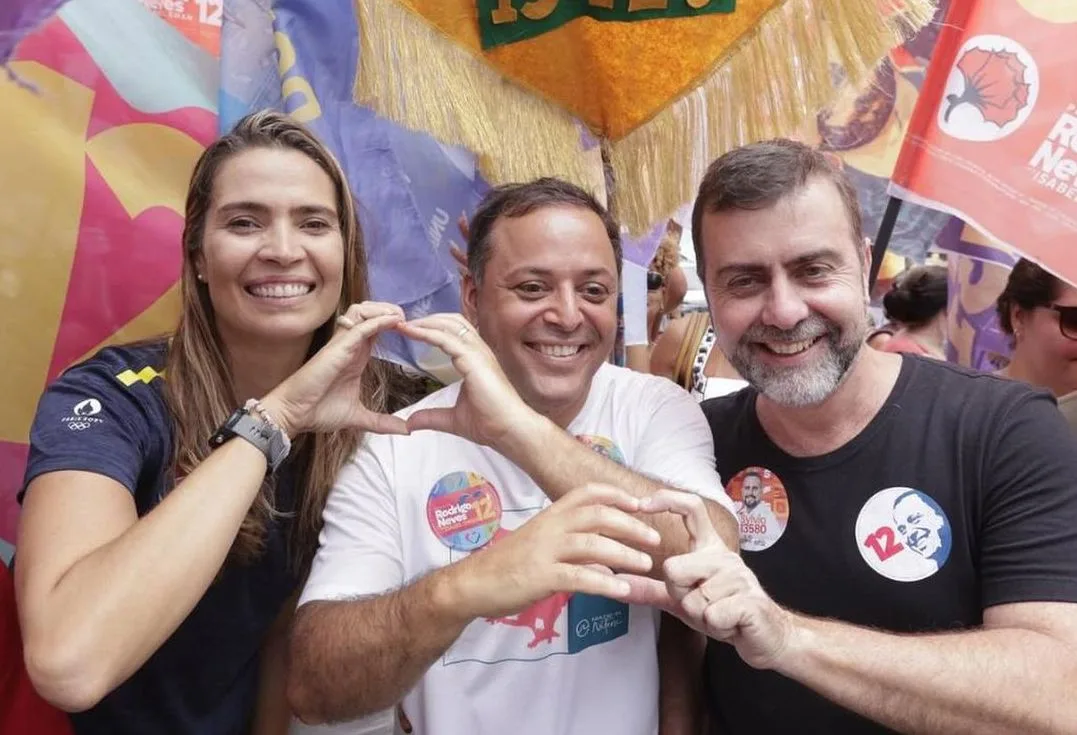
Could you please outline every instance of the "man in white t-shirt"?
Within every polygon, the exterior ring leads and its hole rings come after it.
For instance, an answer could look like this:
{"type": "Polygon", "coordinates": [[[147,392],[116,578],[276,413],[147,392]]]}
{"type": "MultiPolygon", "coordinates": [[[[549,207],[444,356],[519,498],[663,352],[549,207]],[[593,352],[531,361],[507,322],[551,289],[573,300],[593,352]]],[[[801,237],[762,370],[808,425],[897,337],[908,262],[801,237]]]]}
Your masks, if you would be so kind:
{"type": "Polygon", "coordinates": [[[631,596],[625,573],[661,575],[663,558],[691,550],[683,518],[647,510],[673,487],[689,491],[732,550],[738,547],[732,506],[714,469],[712,436],[694,400],[668,381],[609,365],[607,359],[615,337],[620,253],[619,227],[593,197],[564,181],[544,180],[496,188],[487,196],[470,225],[469,274],[461,287],[464,316],[439,314],[400,326],[402,333],[445,350],[464,379],[401,412],[413,433],[408,436],[370,436],[339,477],[327,501],[320,546],[299,604],[292,639],[289,697],[296,713],[306,721],[341,721],[399,703],[416,733],[450,735],[486,732],[654,735],[659,728],[658,612],[617,601],[631,596]]]}

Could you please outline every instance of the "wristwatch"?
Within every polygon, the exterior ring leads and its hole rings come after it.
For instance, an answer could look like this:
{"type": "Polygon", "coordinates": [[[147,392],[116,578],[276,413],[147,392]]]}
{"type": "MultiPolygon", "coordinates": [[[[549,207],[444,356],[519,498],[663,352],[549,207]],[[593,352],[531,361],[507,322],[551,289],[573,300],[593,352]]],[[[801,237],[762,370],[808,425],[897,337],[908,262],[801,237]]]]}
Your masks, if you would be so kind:
{"type": "Polygon", "coordinates": [[[259,411],[260,416],[253,413],[261,408],[260,404],[249,402],[246,406],[237,409],[217,430],[209,440],[211,448],[215,449],[237,436],[244,439],[259,449],[266,456],[269,474],[275,472],[290,452],[291,444],[289,437],[277,426],[269,420],[264,411],[259,411]]]}

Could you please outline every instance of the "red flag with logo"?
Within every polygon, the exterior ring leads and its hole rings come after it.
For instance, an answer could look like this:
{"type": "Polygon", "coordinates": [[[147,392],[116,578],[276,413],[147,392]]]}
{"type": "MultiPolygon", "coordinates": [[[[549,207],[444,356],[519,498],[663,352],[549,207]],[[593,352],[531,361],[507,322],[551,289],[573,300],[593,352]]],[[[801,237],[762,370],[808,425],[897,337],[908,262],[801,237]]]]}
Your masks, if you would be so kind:
{"type": "Polygon", "coordinates": [[[954,0],[949,9],[895,170],[891,190],[896,196],[956,215],[1071,282],[1077,282],[1077,117],[1077,78],[1072,69],[1072,55],[1077,36],[1077,0],[954,0]]]}

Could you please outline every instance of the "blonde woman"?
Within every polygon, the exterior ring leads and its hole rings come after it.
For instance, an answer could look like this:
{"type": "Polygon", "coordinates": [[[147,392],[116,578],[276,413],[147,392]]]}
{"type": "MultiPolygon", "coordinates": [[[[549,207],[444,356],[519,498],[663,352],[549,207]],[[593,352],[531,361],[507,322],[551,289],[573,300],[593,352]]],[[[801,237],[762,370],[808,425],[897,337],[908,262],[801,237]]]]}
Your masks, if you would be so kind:
{"type": "Polygon", "coordinates": [[[688,391],[699,401],[728,394],[747,386],[747,382],[742,379],[719,349],[715,349],[716,334],[710,322],[709,312],[703,311],[694,311],[672,322],[659,339],[652,354],[651,373],[669,378],[688,391]]]}

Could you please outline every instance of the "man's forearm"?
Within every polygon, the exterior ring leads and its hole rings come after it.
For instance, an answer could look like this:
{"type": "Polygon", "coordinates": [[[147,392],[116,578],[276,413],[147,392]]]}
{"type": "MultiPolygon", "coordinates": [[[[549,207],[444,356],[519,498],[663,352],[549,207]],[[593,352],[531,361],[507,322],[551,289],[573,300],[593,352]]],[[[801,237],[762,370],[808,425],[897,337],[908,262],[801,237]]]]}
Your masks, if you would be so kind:
{"type": "Polygon", "coordinates": [[[900,732],[995,733],[1077,733],[1077,707],[1071,694],[1077,684],[1077,653],[1054,637],[1024,629],[981,629],[951,633],[916,635],[898,635],[861,628],[844,623],[794,616],[795,633],[789,650],[776,670],[844,707],[900,732]]]}
{"type": "MultiPolygon", "coordinates": [[[[512,438],[496,449],[524,470],[553,501],[573,489],[587,483],[600,483],[618,487],[642,499],[670,486],[625,467],[595,452],[549,420],[538,415],[528,429],[515,432],[512,438]]],[[[640,516],[662,534],[662,543],[655,557],[655,569],[659,569],[661,560],[688,552],[690,539],[682,519],[671,512],[640,516]]],[[[730,550],[739,549],[739,533],[734,516],[713,501],[705,500],[712,523],[730,550]]]]}
{"type": "Polygon", "coordinates": [[[289,732],[292,716],[286,697],[287,677],[287,657],[288,633],[295,608],[296,596],[292,596],[284,605],[281,612],[271,628],[261,649],[259,671],[259,685],[253,720],[250,730],[251,735],[282,735],[289,732]]]}
{"type": "Polygon", "coordinates": [[[459,636],[470,620],[454,609],[447,593],[448,576],[444,568],[402,589],[369,599],[349,601],[319,601],[306,604],[297,612],[292,638],[288,694],[293,710],[303,722],[318,723],[351,720],[395,705],[459,636]]]}
{"type": "Polygon", "coordinates": [[[658,645],[660,684],[659,710],[660,714],[659,735],[699,735],[702,731],[702,678],[707,638],[670,615],[663,613],[658,645]]]}

